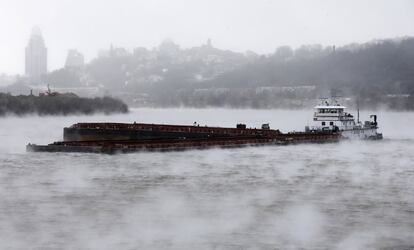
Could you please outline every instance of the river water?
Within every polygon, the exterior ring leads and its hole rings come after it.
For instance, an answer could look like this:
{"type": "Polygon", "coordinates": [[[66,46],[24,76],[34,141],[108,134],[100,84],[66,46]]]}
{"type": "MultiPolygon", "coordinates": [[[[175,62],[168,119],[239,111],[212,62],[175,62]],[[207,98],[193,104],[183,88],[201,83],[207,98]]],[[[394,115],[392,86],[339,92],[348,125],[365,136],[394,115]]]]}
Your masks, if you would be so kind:
{"type": "MultiPolygon", "coordinates": [[[[68,153],[25,153],[25,146],[28,142],[42,144],[62,139],[62,127],[83,121],[103,121],[193,124],[234,127],[236,123],[244,122],[249,127],[260,127],[262,123],[270,122],[270,126],[284,131],[301,130],[310,120],[313,111],[207,109],[137,109],[128,114],[107,116],[29,117],[0,117],[0,249],[394,249],[414,249],[414,113],[378,111],[380,128],[384,135],[383,141],[350,141],[328,144],[313,144],[199,150],[161,153],[155,152],[114,155],[68,153]]],[[[362,112],[360,117],[367,117],[369,113],[362,112]]]]}

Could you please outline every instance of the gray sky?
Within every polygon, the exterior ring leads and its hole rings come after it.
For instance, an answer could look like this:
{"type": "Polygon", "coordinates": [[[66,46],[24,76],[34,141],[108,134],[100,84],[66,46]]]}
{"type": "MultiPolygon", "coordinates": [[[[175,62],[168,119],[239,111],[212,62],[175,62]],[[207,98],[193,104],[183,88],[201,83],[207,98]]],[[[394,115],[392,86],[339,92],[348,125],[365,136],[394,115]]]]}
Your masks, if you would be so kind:
{"type": "Polygon", "coordinates": [[[158,45],[164,38],[170,38],[184,47],[198,46],[211,37],[214,47],[239,51],[251,50],[261,53],[272,53],[277,46],[288,45],[295,47],[305,44],[341,45],[354,42],[365,42],[374,39],[407,36],[414,36],[414,0],[345,0],[341,1],[329,0],[308,1],[234,0],[110,0],[0,0],[0,73],[17,74],[24,73],[24,50],[33,26],[40,26],[48,49],[48,69],[53,70],[63,66],[68,49],[77,49],[85,55],[87,61],[96,56],[99,50],[109,48],[109,44],[130,49],[140,46],[151,48],[158,45]]]}

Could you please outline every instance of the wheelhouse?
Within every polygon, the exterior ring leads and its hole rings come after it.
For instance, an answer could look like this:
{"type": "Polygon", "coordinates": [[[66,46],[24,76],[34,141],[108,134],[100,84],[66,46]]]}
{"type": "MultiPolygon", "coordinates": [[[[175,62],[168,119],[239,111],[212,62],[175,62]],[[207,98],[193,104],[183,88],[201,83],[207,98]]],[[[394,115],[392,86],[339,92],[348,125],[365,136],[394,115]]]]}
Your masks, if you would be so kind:
{"type": "Polygon", "coordinates": [[[313,126],[309,129],[314,130],[332,130],[337,131],[342,130],[353,129],[356,125],[354,117],[350,114],[345,111],[346,107],[334,102],[333,104],[329,103],[325,99],[320,105],[316,106],[313,118],[313,126]]]}

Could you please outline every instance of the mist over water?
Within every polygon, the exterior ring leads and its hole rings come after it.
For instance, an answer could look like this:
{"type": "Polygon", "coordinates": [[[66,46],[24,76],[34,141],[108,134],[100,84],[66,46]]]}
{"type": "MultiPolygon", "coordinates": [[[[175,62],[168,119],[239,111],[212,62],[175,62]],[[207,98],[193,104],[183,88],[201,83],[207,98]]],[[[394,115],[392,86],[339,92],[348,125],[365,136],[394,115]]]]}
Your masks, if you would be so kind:
{"type": "MultiPolygon", "coordinates": [[[[0,249],[299,249],[410,249],[414,247],[414,133],[412,129],[414,122],[414,113],[378,112],[380,129],[384,134],[383,141],[348,141],[330,144],[309,144],[285,146],[250,147],[235,149],[215,149],[160,153],[139,153],[120,155],[83,154],[75,153],[25,153],[25,146],[28,142],[42,144],[62,139],[62,128],[77,122],[100,121],[192,124],[196,121],[201,126],[234,126],[238,123],[246,123],[248,127],[260,127],[264,122],[284,132],[303,129],[312,118],[312,111],[204,109],[135,109],[130,114],[109,116],[27,117],[7,117],[0,120],[0,249]]],[[[368,116],[370,112],[361,112],[361,121],[368,116]]]]}

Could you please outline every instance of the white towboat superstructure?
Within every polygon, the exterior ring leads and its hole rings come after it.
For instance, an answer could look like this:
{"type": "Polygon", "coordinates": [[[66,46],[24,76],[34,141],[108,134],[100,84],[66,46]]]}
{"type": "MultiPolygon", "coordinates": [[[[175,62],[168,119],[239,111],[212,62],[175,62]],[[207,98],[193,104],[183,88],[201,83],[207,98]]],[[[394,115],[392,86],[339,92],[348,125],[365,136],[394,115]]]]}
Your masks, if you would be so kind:
{"type": "Polygon", "coordinates": [[[358,113],[358,119],[356,123],[354,116],[349,113],[345,112],[346,107],[341,105],[333,98],[330,100],[326,99],[322,99],[321,104],[315,107],[316,110],[313,117],[312,126],[306,126],[305,129],[307,132],[312,131],[329,131],[340,132],[344,138],[355,139],[382,139],[382,134],[377,132],[378,128],[377,117],[375,114],[370,116],[371,121],[366,121],[362,124],[359,120],[359,110],[358,113]]]}

